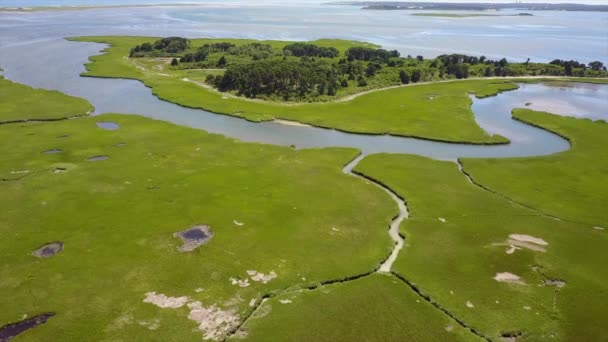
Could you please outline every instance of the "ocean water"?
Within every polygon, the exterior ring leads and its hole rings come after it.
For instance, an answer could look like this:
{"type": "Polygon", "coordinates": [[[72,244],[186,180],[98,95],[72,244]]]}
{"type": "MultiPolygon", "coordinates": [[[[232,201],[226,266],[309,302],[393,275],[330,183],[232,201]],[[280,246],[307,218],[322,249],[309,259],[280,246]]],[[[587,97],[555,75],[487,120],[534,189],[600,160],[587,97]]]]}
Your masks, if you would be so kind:
{"type": "MultiPolygon", "coordinates": [[[[420,55],[432,57],[445,53],[463,53],[497,58],[505,57],[515,62],[529,58],[533,61],[549,61],[556,58],[584,61],[600,60],[608,64],[608,13],[587,12],[540,11],[531,17],[506,16],[494,17],[440,18],[411,16],[417,11],[370,11],[351,6],[333,6],[300,2],[284,5],[273,2],[251,2],[241,1],[206,2],[200,7],[180,7],[172,6],[137,8],[118,8],[20,13],[0,12],[0,48],[36,41],[61,38],[66,36],[119,34],[128,35],[178,35],[190,37],[238,37],[264,39],[307,40],[321,38],[337,38],[361,40],[376,43],[386,48],[399,50],[403,55],[420,55]]],[[[105,5],[150,2],[137,0],[97,0],[93,1],[73,0],[50,1],[30,0],[0,0],[0,6],[11,6],[101,4],[105,5]]],[[[500,14],[516,14],[518,11],[505,11],[500,14]]]]}

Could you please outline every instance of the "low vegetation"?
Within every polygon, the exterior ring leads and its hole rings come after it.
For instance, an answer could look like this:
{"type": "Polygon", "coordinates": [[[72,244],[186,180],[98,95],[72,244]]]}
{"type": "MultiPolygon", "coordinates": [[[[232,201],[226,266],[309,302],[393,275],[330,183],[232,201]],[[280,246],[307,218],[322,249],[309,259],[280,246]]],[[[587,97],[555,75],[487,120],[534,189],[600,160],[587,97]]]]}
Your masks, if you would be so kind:
{"type": "MultiPolygon", "coordinates": [[[[604,325],[597,318],[607,315],[605,304],[608,298],[604,288],[608,278],[604,271],[606,258],[602,257],[608,237],[604,231],[594,229],[589,225],[553,219],[533,210],[520,206],[469,182],[453,162],[443,162],[415,156],[379,154],[367,157],[356,167],[357,171],[384,183],[406,199],[411,217],[402,224],[402,231],[406,238],[406,246],[393,266],[396,273],[408,280],[440,306],[491,340],[498,340],[502,337],[516,337],[524,341],[550,340],[571,341],[595,340],[604,334],[604,325]]],[[[492,168],[490,176],[511,185],[524,187],[539,178],[548,178],[547,182],[568,184],[567,179],[551,176],[558,164],[555,160],[550,171],[545,169],[543,173],[532,171],[526,165],[535,165],[534,158],[529,158],[521,173],[513,172],[514,168],[492,168]]],[[[596,167],[593,163],[578,163],[578,172],[593,174],[596,167]]],[[[581,207],[582,203],[577,204],[556,195],[551,201],[581,207]]],[[[596,196],[605,196],[603,191],[595,189],[596,196]]]]}
{"type": "Polygon", "coordinates": [[[186,296],[193,306],[198,300],[206,308],[213,306],[230,313],[237,322],[251,310],[249,303],[265,294],[298,284],[304,286],[372,271],[389,254],[392,244],[385,229],[395,209],[392,202],[383,191],[358,179],[342,174],[341,167],[356,155],[357,151],[348,149],[300,150],[256,144],[240,143],[224,137],[139,117],[124,115],[102,115],[50,123],[2,125],[0,131],[0,178],[22,177],[0,182],[0,204],[4,208],[1,222],[0,265],[0,325],[42,312],[56,312],[56,316],[46,324],[25,333],[21,341],[35,341],[50,336],[57,340],[124,339],[199,341],[208,331],[197,331],[198,324],[188,319],[188,308],[164,309],[143,301],[152,292],[176,298],[186,296]],[[209,225],[214,238],[190,252],[181,252],[182,241],[173,234],[199,225],[209,225]],[[30,254],[39,247],[52,241],[62,241],[64,250],[51,258],[39,259],[30,254]],[[114,122],[121,127],[115,130],[103,130],[96,122],[114,122]],[[88,161],[93,156],[107,156],[104,160],[88,161]],[[61,153],[43,154],[48,149],[58,149],[61,153]]]}
{"type": "MultiPolygon", "coordinates": [[[[54,122],[0,124],[0,204],[3,208],[0,249],[0,326],[48,312],[52,317],[47,322],[18,336],[20,341],[37,341],[52,336],[54,340],[125,339],[200,341],[202,337],[220,339],[251,311],[250,301],[260,300],[262,295],[291,286],[306,286],[372,271],[389,253],[393,245],[385,230],[394,210],[391,201],[381,189],[343,173],[341,167],[357,155],[357,150],[339,148],[303,150],[240,142],[201,131],[130,115],[109,114],[54,122]],[[208,240],[186,251],[176,234],[195,227],[201,228],[208,240]],[[200,313],[207,309],[229,320],[218,325],[200,318],[200,313]]],[[[10,90],[12,105],[17,115],[43,103],[50,109],[61,104],[71,113],[79,113],[87,102],[54,92],[42,92],[3,80],[3,89],[10,90]]]]}
{"type": "Polygon", "coordinates": [[[36,120],[55,120],[84,115],[93,110],[92,105],[83,99],[66,95],[56,91],[51,91],[40,89],[36,89],[9,81],[0,76],[0,124],[8,122],[36,120]]]}
{"type": "MultiPolygon", "coordinates": [[[[298,291],[288,292],[266,301],[241,329],[248,332],[247,341],[451,341],[484,341],[465,329],[455,321],[424,300],[400,280],[389,275],[374,274],[361,279],[343,283],[328,285],[313,291],[298,291]]],[[[238,341],[243,339],[234,338],[230,341],[238,341]]]]}
{"type": "Polygon", "coordinates": [[[589,226],[608,227],[608,213],[605,208],[608,198],[608,183],[604,181],[608,172],[608,161],[604,147],[608,142],[608,126],[605,122],[576,119],[523,109],[517,109],[512,113],[515,119],[550,130],[568,138],[572,146],[571,150],[550,156],[535,158],[487,159],[464,159],[463,164],[476,180],[501,193],[515,200],[538,209],[548,214],[572,221],[584,223],[589,226]]]}

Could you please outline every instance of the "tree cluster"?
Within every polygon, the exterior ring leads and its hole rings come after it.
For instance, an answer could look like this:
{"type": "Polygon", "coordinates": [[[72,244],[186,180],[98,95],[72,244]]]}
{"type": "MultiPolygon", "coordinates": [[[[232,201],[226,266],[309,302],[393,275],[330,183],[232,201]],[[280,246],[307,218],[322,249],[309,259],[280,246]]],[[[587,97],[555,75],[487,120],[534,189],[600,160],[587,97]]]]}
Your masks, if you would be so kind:
{"type": "Polygon", "coordinates": [[[189,40],[185,38],[179,37],[168,37],[157,40],[153,43],[145,43],[138,45],[131,49],[130,53],[130,57],[165,56],[169,55],[170,56],[180,53],[186,50],[189,46],[189,40]]]}
{"type": "Polygon", "coordinates": [[[229,66],[223,76],[211,77],[207,80],[211,82],[221,91],[235,91],[240,95],[252,98],[263,96],[271,97],[276,95],[285,100],[296,98],[304,98],[309,94],[335,96],[339,82],[338,73],[335,67],[324,61],[305,61],[283,60],[274,61],[266,60],[252,63],[229,66]]]}
{"type": "Polygon", "coordinates": [[[304,43],[299,42],[297,43],[289,44],[282,49],[286,55],[292,55],[298,57],[311,57],[334,58],[339,55],[339,51],[333,47],[320,47],[314,44],[304,43]]]}
{"type": "Polygon", "coordinates": [[[386,63],[392,58],[396,58],[400,56],[400,53],[396,50],[389,51],[382,49],[378,49],[362,47],[351,47],[346,52],[346,56],[349,61],[359,60],[362,61],[375,61],[379,62],[386,63]]]}

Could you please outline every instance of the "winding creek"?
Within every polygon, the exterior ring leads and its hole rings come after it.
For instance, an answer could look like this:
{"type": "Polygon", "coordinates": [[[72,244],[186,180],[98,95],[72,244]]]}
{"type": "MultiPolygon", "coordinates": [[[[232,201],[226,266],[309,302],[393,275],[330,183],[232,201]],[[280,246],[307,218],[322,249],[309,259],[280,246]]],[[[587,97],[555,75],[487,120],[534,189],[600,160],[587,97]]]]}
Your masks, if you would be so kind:
{"type": "MultiPolygon", "coordinates": [[[[608,106],[608,85],[565,83],[539,84],[521,84],[519,89],[483,99],[472,97],[472,110],[479,125],[491,134],[500,134],[510,139],[510,144],[489,146],[435,142],[421,139],[383,135],[361,135],[314,127],[273,122],[254,123],[234,117],[184,107],[158,99],[141,82],[132,80],[79,77],[89,56],[97,54],[105,47],[101,44],[68,42],[62,39],[52,39],[45,41],[19,45],[6,49],[0,49],[0,67],[4,68],[5,77],[16,82],[49,89],[53,89],[88,99],[96,108],[95,114],[110,112],[136,114],[185,126],[201,129],[244,141],[287,146],[294,145],[298,148],[347,147],[360,149],[362,153],[344,167],[343,172],[352,176],[364,178],[352,171],[366,155],[374,153],[392,153],[415,154],[438,159],[455,161],[460,157],[492,157],[496,158],[546,155],[567,150],[570,145],[565,139],[546,131],[511,119],[511,109],[521,107],[549,111],[559,114],[598,119],[608,119],[608,113],[604,111],[608,106]]],[[[402,221],[408,217],[408,210],[404,200],[382,184],[365,178],[389,194],[398,206],[399,214],[390,222],[389,235],[396,244],[391,254],[379,267],[378,272],[391,272],[391,267],[404,243],[404,239],[399,233],[399,227],[402,221]]]]}

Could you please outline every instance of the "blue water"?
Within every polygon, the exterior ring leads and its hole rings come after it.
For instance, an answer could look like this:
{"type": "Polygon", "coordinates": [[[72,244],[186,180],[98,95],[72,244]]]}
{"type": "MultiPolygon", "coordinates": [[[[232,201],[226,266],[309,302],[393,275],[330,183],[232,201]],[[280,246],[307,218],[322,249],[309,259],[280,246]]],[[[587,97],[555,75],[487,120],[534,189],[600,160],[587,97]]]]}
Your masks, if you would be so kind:
{"type": "MultiPolygon", "coordinates": [[[[201,7],[171,7],[92,9],[80,11],[63,11],[20,13],[0,13],[0,47],[21,44],[25,41],[64,37],[70,35],[133,34],[142,35],[178,35],[190,37],[237,37],[267,39],[303,40],[322,38],[339,38],[361,40],[376,43],[390,49],[397,49],[404,55],[420,55],[431,57],[445,53],[463,53],[521,61],[530,58],[534,61],[549,61],[555,59],[575,59],[585,62],[600,60],[608,64],[608,13],[586,12],[539,11],[532,17],[497,17],[439,18],[410,16],[417,11],[367,11],[351,6],[334,6],[288,2],[284,5],[265,1],[216,1],[201,7]]],[[[0,0],[0,6],[104,4],[175,2],[166,0],[151,1],[133,0],[97,0],[93,1],[75,0],[48,1],[36,0],[0,0]]],[[[512,14],[518,11],[504,11],[503,14],[512,14]]]]}
{"type": "Polygon", "coordinates": [[[0,67],[4,68],[6,78],[33,86],[57,90],[88,99],[96,108],[96,113],[113,112],[138,114],[216,133],[246,141],[283,145],[295,145],[299,148],[341,146],[358,148],[365,153],[385,152],[418,154],[440,159],[454,159],[460,157],[505,157],[549,154],[569,149],[568,143],[557,135],[510,120],[510,109],[523,106],[568,115],[598,119],[608,119],[608,87],[599,85],[523,85],[520,90],[481,100],[474,100],[473,109],[477,121],[486,131],[507,136],[512,144],[499,146],[477,146],[441,143],[403,137],[357,135],[319,128],[287,126],[272,122],[258,124],[235,118],[182,107],[158,99],[140,82],[128,80],[87,78],[79,77],[89,57],[98,53],[105,47],[100,44],[68,42],[63,37],[83,35],[139,35],[203,37],[241,37],[271,39],[289,39],[344,38],[374,42],[389,48],[397,48],[404,54],[432,56],[444,52],[460,52],[546,60],[556,58],[574,58],[584,61],[606,56],[605,28],[606,13],[567,13],[543,12],[534,17],[518,17],[447,19],[409,16],[408,11],[365,11],[349,6],[292,5],[239,5],[223,3],[204,7],[189,7],[115,8],[62,11],[15,13],[0,13],[0,67]]]}

